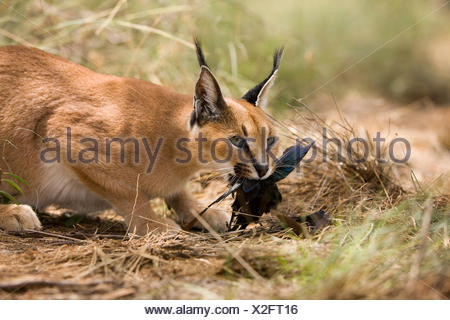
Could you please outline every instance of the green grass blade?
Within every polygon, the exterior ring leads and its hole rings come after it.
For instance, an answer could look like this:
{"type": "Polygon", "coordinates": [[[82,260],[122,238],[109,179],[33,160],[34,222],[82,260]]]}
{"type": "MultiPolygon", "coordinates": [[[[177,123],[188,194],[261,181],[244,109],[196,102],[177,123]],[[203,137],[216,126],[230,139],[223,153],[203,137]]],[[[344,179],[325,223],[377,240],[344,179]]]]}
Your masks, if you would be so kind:
{"type": "Polygon", "coordinates": [[[1,178],[1,182],[3,182],[7,183],[17,190],[18,192],[22,194],[23,192],[21,188],[13,181],[12,180],[3,178],[2,180],[1,178]]]}
{"type": "Polygon", "coordinates": [[[146,25],[131,23],[125,21],[117,20],[113,20],[116,24],[125,27],[141,31],[142,32],[149,33],[153,33],[169,39],[180,43],[192,49],[194,49],[194,45],[191,43],[183,39],[163,30],[152,27],[146,25]]]}
{"type": "Polygon", "coordinates": [[[17,200],[11,195],[8,193],[4,191],[1,191],[0,189],[0,195],[10,200],[10,202],[17,204],[18,204],[17,200]]]}
{"type": "Polygon", "coordinates": [[[29,187],[29,183],[27,181],[20,177],[10,172],[8,172],[4,174],[13,178],[22,184],[28,187],[29,187]]]}

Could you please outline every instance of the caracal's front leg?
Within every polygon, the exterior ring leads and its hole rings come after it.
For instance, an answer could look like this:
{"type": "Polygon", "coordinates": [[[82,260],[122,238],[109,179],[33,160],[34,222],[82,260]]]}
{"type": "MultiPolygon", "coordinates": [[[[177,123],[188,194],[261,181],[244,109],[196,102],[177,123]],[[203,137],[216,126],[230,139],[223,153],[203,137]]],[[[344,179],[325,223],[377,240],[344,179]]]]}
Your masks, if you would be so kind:
{"type": "MultiPolygon", "coordinates": [[[[166,204],[175,211],[182,225],[186,225],[195,217],[193,213],[200,213],[207,205],[201,204],[189,191],[185,190],[177,194],[166,199],[166,204]]],[[[202,216],[211,227],[215,230],[221,232],[227,231],[231,215],[224,210],[216,208],[209,208],[202,216]]],[[[204,228],[197,220],[194,226],[196,228],[204,229],[204,228]]]]}
{"type": "Polygon", "coordinates": [[[123,216],[127,226],[127,232],[141,235],[145,235],[149,233],[165,233],[169,231],[174,231],[180,228],[173,220],[159,216],[155,213],[151,207],[149,199],[134,202],[134,199],[123,200],[118,200],[113,204],[116,209],[117,213],[123,216]]]}
{"type": "Polygon", "coordinates": [[[141,235],[145,235],[149,233],[164,233],[170,231],[178,231],[180,228],[173,220],[163,217],[157,215],[152,209],[149,201],[150,199],[144,195],[140,195],[134,198],[130,197],[122,197],[108,197],[108,201],[113,205],[119,215],[124,217],[127,227],[127,232],[141,235]]]}

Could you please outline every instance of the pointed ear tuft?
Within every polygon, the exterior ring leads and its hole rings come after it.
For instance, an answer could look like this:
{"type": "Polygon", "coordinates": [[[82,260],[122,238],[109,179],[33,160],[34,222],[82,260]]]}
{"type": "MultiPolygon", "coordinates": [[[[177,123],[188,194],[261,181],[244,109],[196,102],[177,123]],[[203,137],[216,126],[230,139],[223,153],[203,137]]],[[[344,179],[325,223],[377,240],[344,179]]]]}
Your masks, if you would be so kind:
{"type": "Polygon", "coordinates": [[[252,104],[258,107],[264,108],[267,103],[268,93],[270,88],[273,84],[278,72],[284,49],[284,47],[274,51],[273,60],[273,66],[271,72],[267,78],[257,85],[248,91],[242,98],[252,104]]]}
{"type": "Polygon", "coordinates": [[[195,36],[194,41],[194,42],[196,49],[197,57],[200,67],[204,66],[208,67],[208,66],[205,59],[204,54],[202,50],[200,41],[195,36]]]}
{"type": "Polygon", "coordinates": [[[195,88],[194,103],[194,109],[191,115],[190,124],[192,128],[195,124],[201,126],[210,121],[218,121],[223,117],[227,110],[227,106],[220,89],[218,82],[207,66],[203,65],[201,68],[201,72],[195,88]]]}

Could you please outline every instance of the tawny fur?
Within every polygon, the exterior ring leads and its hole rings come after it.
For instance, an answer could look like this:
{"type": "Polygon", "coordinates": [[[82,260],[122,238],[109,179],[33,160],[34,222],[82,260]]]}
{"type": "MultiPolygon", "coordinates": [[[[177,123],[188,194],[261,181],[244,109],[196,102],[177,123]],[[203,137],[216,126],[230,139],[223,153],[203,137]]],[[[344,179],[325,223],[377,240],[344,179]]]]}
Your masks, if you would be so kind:
{"type": "MultiPolygon", "coordinates": [[[[16,195],[18,202],[41,209],[50,204],[54,204],[84,212],[112,208],[124,217],[130,231],[142,234],[152,231],[164,231],[178,226],[173,222],[156,215],[149,204],[149,200],[156,197],[163,197],[177,213],[181,221],[191,220],[193,212],[198,212],[203,208],[187,190],[186,185],[190,178],[203,169],[231,171],[237,160],[234,149],[232,159],[227,163],[218,163],[212,160],[209,150],[211,142],[218,138],[226,139],[235,134],[242,135],[242,125],[246,127],[248,135],[256,139],[252,146],[252,153],[258,155],[265,146],[260,140],[260,127],[273,134],[275,130],[264,114],[262,110],[241,99],[226,99],[230,114],[230,121],[212,122],[200,127],[189,128],[189,121],[193,108],[193,95],[178,94],[164,87],[144,81],[100,74],[61,58],[34,48],[16,46],[0,47],[0,137],[2,157],[0,163],[1,170],[12,172],[26,180],[30,185],[22,195],[16,195]],[[146,173],[149,163],[142,155],[140,163],[134,163],[131,148],[126,149],[127,161],[120,164],[118,147],[113,148],[110,163],[103,161],[102,141],[115,137],[124,138],[146,138],[153,151],[159,138],[163,138],[163,143],[150,173],[146,173]],[[79,142],[84,138],[96,138],[99,142],[100,158],[99,162],[82,163],[78,160],[71,164],[66,158],[67,150],[66,142],[67,127],[72,131],[71,152],[75,159],[89,144],[79,142]],[[42,138],[57,138],[61,143],[61,163],[45,163],[40,160],[40,152],[51,143],[43,144],[42,138]],[[191,142],[183,144],[191,150],[192,158],[188,163],[177,163],[176,158],[184,159],[187,155],[176,148],[176,141],[181,138],[190,138],[191,142]],[[196,138],[199,132],[209,141],[204,144],[206,163],[199,163],[196,138]]],[[[29,206],[0,205],[0,228],[7,230],[39,229],[41,225],[29,206]]],[[[217,230],[224,231],[229,218],[229,213],[212,208],[204,218],[217,230]]],[[[217,144],[217,158],[224,158],[226,148],[217,144]]],[[[2,184],[1,189],[12,192],[6,185],[2,184]]],[[[271,169],[274,161],[268,159],[271,169]]]]}

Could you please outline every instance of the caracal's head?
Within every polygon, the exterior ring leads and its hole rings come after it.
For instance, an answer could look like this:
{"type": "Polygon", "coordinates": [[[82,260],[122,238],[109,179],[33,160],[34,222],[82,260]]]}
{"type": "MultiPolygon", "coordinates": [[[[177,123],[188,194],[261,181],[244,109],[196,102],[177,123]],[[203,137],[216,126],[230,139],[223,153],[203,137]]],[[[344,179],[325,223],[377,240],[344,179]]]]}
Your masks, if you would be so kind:
{"type": "Polygon", "coordinates": [[[246,93],[241,99],[223,98],[219,84],[207,65],[202,51],[199,42],[195,41],[198,59],[201,69],[200,75],[195,88],[194,107],[189,124],[191,132],[196,137],[203,140],[201,150],[199,150],[200,162],[204,164],[205,168],[210,168],[218,170],[225,176],[230,175],[254,179],[265,179],[273,173],[275,165],[275,157],[278,152],[278,136],[271,119],[265,114],[264,109],[267,104],[268,93],[276,77],[281,59],[283,50],[274,51],[273,67],[269,75],[260,83],[246,93]]]}

